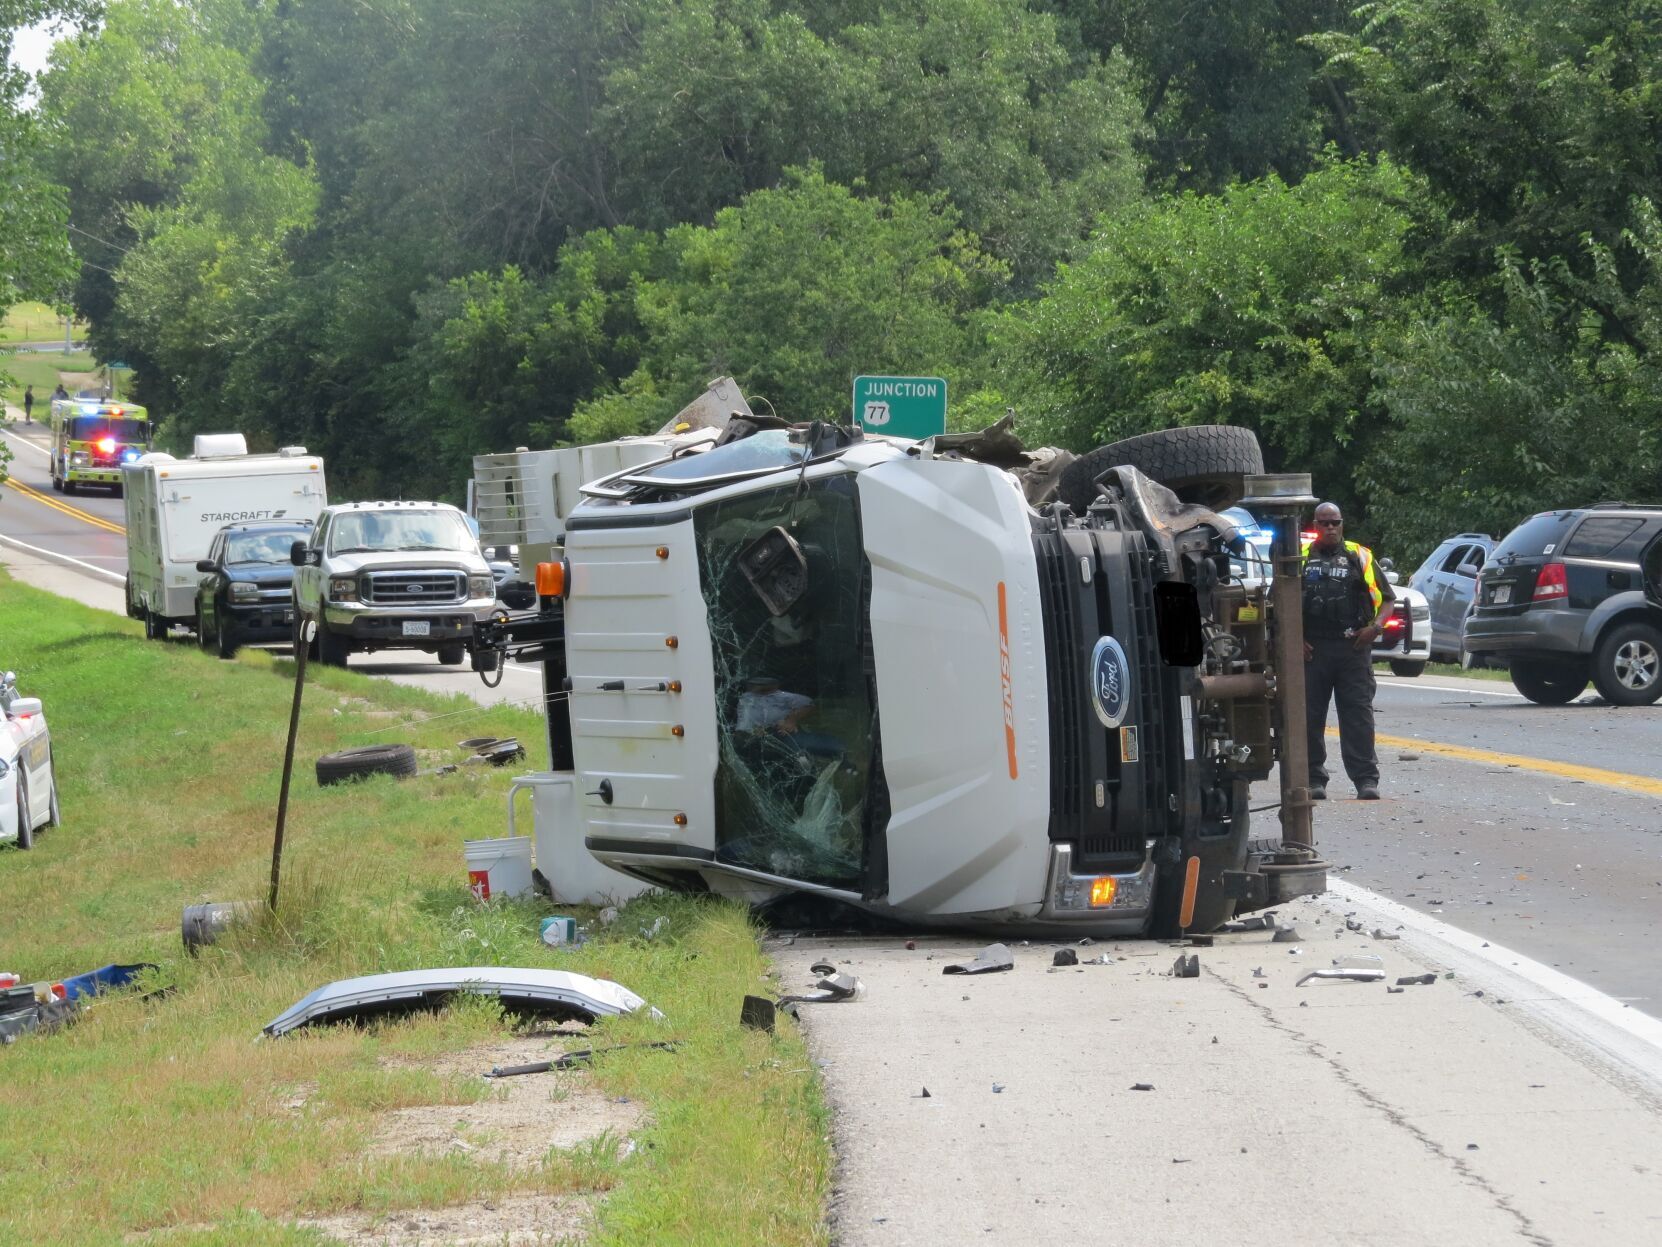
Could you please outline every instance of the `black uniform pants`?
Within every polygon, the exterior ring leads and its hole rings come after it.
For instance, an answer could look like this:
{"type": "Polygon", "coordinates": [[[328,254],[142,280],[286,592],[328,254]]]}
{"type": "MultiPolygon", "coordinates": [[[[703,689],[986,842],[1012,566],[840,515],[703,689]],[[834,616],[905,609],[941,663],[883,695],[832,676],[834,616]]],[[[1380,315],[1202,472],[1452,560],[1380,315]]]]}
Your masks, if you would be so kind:
{"type": "Polygon", "coordinates": [[[1317,638],[1310,641],[1314,655],[1305,664],[1309,779],[1312,786],[1325,787],[1328,781],[1325,730],[1330,700],[1337,703],[1342,761],[1346,774],[1358,788],[1379,783],[1379,769],[1376,755],[1373,702],[1376,689],[1370,645],[1358,651],[1350,638],[1317,638]]]}

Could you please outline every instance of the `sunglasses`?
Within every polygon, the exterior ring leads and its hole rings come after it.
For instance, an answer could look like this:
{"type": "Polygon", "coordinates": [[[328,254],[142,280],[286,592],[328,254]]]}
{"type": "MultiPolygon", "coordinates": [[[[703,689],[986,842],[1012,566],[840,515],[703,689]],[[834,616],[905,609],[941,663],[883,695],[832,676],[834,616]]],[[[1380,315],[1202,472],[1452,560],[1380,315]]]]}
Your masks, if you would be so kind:
{"type": "Polygon", "coordinates": [[[1342,526],[1342,519],[1335,519],[1331,520],[1320,520],[1316,521],[1317,525],[1323,527],[1333,527],[1342,526]]]}

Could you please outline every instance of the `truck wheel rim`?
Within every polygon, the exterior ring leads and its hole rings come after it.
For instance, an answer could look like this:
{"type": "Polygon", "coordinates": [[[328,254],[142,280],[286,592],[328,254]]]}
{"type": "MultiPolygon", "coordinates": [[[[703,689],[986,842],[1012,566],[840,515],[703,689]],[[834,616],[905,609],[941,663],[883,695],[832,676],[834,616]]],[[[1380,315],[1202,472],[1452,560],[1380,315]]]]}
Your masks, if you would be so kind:
{"type": "Polygon", "coordinates": [[[1655,647],[1644,641],[1633,640],[1623,644],[1616,653],[1614,665],[1616,678],[1623,687],[1635,691],[1646,688],[1657,679],[1659,664],[1662,660],[1655,647]]]}

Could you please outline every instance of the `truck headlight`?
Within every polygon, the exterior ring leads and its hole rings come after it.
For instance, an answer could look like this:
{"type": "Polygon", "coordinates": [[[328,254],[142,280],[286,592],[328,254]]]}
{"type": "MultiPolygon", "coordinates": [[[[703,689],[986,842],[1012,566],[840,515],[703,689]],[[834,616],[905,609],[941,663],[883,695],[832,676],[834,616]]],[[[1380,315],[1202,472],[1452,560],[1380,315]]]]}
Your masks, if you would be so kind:
{"type": "Polygon", "coordinates": [[[356,579],[352,577],[334,577],[329,580],[329,598],[333,601],[355,601],[358,597],[358,587],[356,579]]]}
{"type": "Polygon", "coordinates": [[[475,574],[469,576],[469,597],[474,598],[495,598],[496,594],[494,577],[489,574],[475,574]]]}
{"type": "Polygon", "coordinates": [[[89,461],[89,457],[87,453],[83,451],[72,451],[70,457],[70,462],[72,466],[85,466],[89,461]]]}
{"type": "Polygon", "coordinates": [[[227,594],[230,601],[238,603],[250,603],[258,600],[258,586],[252,582],[233,582],[228,586],[227,594]]]}

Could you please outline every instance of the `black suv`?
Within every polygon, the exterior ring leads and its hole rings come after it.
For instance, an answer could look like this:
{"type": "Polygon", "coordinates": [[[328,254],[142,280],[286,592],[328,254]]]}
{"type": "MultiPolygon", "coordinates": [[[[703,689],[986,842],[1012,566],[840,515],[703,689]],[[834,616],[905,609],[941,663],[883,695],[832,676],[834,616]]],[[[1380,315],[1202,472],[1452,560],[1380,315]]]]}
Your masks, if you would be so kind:
{"type": "Polygon", "coordinates": [[[1478,578],[1475,604],[1463,630],[1463,650],[1475,660],[1489,656],[1509,664],[1514,685],[1526,697],[1540,704],[1565,704],[1578,696],[1592,679],[1602,697],[1617,705],[1647,705],[1662,696],[1662,610],[1646,600],[1640,559],[1662,531],[1662,508],[1603,502],[1595,506],[1540,513],[1520,524],[1496,546],[1478,578]]]}

